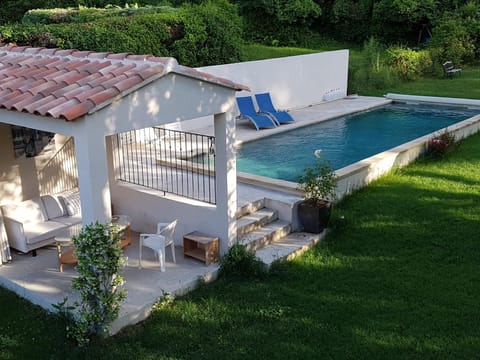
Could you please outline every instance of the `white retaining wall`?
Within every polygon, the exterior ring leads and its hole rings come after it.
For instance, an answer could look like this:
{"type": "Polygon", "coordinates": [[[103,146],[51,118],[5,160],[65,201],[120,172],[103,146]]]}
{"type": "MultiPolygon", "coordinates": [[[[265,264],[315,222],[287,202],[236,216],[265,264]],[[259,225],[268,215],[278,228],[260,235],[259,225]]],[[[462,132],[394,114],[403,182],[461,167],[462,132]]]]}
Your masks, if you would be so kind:
{"type": "Polygon", "coordinates": [[[274,103],[278,108],[287,109],[298,108],[326,101],[333,100],[344,97],[347,92],[349,51],[345,50],[325,52],[264,60],[203,67],[197,69],[217,76],[226,78],[249,87],[251,92],[244,91],[237,93],[237,96],[251,95],[263,92],[270,92],[274,103]]]}
{"type": "MultiPolygon", "coordinates": [[[[310,105],[342,98],[347,95],[349,51],[344,50],[333,51],[271,59],[203,67],[196,69],[220,77],[226,78],[249,87],[251,91],[238,91],[236,96],[246,96],[264,92],[270,92],[274,104],[277,108],[286,110],[305,107],[310,105]]],[[[204,126],[210,126],[214,120],[210,117],[205,117],[168,125],[169,128],[187,131],[204,126]]]]}

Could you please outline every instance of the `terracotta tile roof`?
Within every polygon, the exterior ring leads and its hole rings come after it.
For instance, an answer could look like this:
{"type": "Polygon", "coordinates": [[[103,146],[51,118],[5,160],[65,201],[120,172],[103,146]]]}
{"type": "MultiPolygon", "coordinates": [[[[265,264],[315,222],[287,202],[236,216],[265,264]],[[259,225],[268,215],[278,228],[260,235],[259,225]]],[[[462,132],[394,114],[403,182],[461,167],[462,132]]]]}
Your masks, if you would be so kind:
{"type": "Polygon", "coordinates": [[[118,99],[156,80],[169,73],[174,73],[238,90],[249,90],[247,87],[191,68],[179,65],[174,58],[156,57],[149,55],[136,55],[127,53],[117,54],[105,52],[100,53],[87,51],[67,50],[10,46],[2,46],[0,50],[0,108],[42,115],[72,121],[106,106],[118,99]]]}

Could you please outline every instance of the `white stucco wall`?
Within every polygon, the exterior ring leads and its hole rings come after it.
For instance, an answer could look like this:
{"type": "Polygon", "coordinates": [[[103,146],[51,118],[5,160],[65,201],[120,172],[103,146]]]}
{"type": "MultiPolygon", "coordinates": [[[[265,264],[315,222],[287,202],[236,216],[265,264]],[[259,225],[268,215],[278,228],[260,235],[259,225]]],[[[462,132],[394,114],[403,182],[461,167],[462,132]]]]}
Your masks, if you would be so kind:
{"type": "MultiPolygon", "coordinates": [[[[247,86],[252,90],[237,92],[236,96],[253,96],[255,104],[254,93],[270,92],[275,107],[282,109],[289,109],[300,108],[330,100],[341,98],[347,95],[349,51],[344,50],[333,51],[263,60],[211,66],[196,68],[200,70],[247,86]]],[[[211,126],[214,118],[210,117],[196,118],[184,122],[168,124],[168,128],[186,131],[202,127],[211,126]]],[[[238,110],[235,103],[234,116],[238,115],[238,110]]]]}
{"type": "Polygon", "coordinates": [[[222,77],[247,86],[251,89],[251,93],[244,91],[237,93],[237,96],[251,95],[263,92],[270,92],[274,103],[278,108],[287,109],[303,107],[324,101],[324,95],[333,90],[338,90],[338,98],[347,94],[349,50],[344,50],[334,51],[248,62],[203,67],[197,69],[217,76],[222,77]]]}
{"type": "Polygon", "coordinates": [[[216,206],[172,195],[165,195],[161,192],[129,184],[121,183],[116,183],[111,186],[112,197],[114,200],[114,211],[118,214],[128,214],[132,220],[132,230],[142,233],[155,233],[157,222],[169,222],[175,219],[179,219],[174,235],[176,245],[182,246],[183,234],[198,230],[210,235],[218,236],[218,226],[215,220],[217,213],[216,206]]]}

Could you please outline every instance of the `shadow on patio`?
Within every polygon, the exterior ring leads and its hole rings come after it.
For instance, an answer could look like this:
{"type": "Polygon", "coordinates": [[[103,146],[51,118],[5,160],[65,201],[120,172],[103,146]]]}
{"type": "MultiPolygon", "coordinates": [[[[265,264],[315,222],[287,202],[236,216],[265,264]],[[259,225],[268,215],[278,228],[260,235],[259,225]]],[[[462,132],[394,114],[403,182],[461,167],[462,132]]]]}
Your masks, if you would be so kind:
{"type": "MultiPolygon", "coordinates": [[[[207,266],[198,260],[183,257],[182,247],[176,247],[176,257],[177,263],[172,263],[171,254],[167,251],[166,266],[166,271],[161,273],[159,263],[152,250],[144,248],[142,258],[142,269],[138,269],[138,233],[132,232],[132,244],[124,249],[124,254],[128,259],[128,263],[123,272],[128,297],[123,302],[119,317],[111,326],[110,332],[115,333],[125,326],[144,320],[149,314],[152,307],[158,299],[167,294],[181,295],[193,289],[200,279],[208,281],[217,277],[219,267],[218,263],[207,266]]],[[[61,302],[65,297],[69,297],[69,302],[76,299],[71,289],[71,281],[77,274],[73,265],[63,265],[64,272],[59,272],[56,246],[40,248],[36,257],[26,254],[12,253],[13,261],[0,267],[0,284],[14,291],[32,302],[50,310],[54,310],[52,305],[61,302]]]]}

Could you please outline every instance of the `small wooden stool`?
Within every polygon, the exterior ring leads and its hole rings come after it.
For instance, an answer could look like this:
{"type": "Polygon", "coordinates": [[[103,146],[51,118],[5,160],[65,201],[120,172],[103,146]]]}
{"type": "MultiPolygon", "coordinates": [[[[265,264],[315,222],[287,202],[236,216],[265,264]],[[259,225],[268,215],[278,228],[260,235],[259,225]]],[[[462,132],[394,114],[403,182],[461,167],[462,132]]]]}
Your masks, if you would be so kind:
{"type": "Polygon", "coordinates": [[[218,243],[219,240],[218,237],[213,237],[209,236],[197,231],[195,231],[184,235],[183,240],[183,249],[185,257],[191,257],[205,262],[206,266],[212,263],[218,261],[219,246],[218,243]]]}

